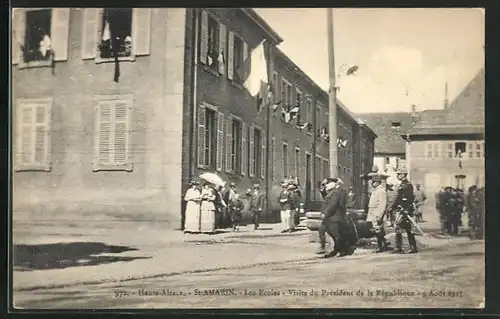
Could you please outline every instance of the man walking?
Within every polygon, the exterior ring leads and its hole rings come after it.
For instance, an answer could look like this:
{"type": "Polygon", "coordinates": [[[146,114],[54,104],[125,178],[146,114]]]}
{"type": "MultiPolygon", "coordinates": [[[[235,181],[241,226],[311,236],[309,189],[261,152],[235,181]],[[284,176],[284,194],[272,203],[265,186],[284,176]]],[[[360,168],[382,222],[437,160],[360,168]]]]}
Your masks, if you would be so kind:
{"type": "Polygon", "coordinates": [[[402,232],[405,231],[407,235],[410,248],[409,253],[417,253],[418,251],[415,236],[413,233],[413,225],[410,219],[414,213],[413,210],[414,192],[412,184],[408,181],[406,170],[401,169],[397,171],[397,176],[400,182],[397,192],[397,195],[394,203],[391,208],[391,211],[396,212],[395,230],[396,236],[396,248],[395,253],[402,253],[402,232]]]}
{"type": "Polygon", "coordinates": [[[372,177],[372,182],[373,190],[370,197],[368,208],[368,212],[367,221],[372,222],[373,226],[373,230],[375,234],[377,241],[377,248],[376,252],[378,253],[386,251],[385,231],[383,223],[383,219],[385,214],[387,202],[387,198],[386,187],[382,184],[382,180],[381,176],[377,175],[372,177]]]}
{"type": "Polygon", "coordinates": [[[422,191],[421,186],[420,184],[416,184],[416,188],[414,196],[415,208],[416,208],[415,217],[415,221],[418,222],[423,222],[423,207],[427,199],[425,194],[423,190],[422,191]]]}
{"type": "Polygon", "coordinates": [[[250,208],[250,210],[252,213],[254,228],[254,230],[257,230],[259,226],[260,216],[262,212],[263,208],[263,196],[260,191],[260,185],[258,184],[254,184],[253,191],[251,195],[250,208]]]}
{"type": "MultiPolygon", "coordinates": [[[[323,257],[330,258],[339,254],[339,258],[348,254],[348,246],[346,242],[345,231],[343,228],[345,228],[346,209],[345,203],[346,199],[346,193],[340,187],[338,178],[327,178],[325,187],[326,195],[322,206],[321,215],[322,223],[327,234],[333,238],[334,242],[334,249],[323,257]]],[[[325,243],[321,242],[321,246],[324,247],[325,243]]]]}

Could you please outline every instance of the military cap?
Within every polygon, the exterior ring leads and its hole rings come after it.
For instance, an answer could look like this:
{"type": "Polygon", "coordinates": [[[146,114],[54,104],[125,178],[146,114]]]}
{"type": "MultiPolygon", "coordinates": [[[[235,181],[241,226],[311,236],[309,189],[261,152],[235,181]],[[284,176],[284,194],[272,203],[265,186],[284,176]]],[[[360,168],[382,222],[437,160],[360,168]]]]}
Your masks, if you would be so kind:
{"type": "Polygon", "coordinates": [[[402,168],[398,169],[396,173],[399,175],[400,174],[402,174],[407,175],[408,173],[406,169],[402,168]]]}

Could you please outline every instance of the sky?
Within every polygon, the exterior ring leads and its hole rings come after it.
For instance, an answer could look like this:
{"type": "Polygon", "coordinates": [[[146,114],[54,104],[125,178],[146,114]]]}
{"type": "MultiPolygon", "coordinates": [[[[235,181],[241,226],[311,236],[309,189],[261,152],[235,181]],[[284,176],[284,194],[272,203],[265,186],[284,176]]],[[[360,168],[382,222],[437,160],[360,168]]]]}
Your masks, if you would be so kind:
{"type": "MultiPolygon", "coordinates": [[[[432,109],[442,109],[445,95],[445,83],[448,82],[448,97],[450,101],[462,90],[484,64],[484,10],[476,8],[413,8],[409,9],[393,8],[339,8],[333,9],[334,31],[334,50],[337,78],[336,83],[339,88],[338,97],[351,111],[358,113],[411,111],[411,104],[416,105],[417,110],[432,109]],[[352,76],[346,76],[345,71],[352,65],[358,65],[358,71],[352,76]]],[[[254,10],[285,40],[278,47],[321,87],[328,92],[329,82],[326,13],[326,8],[258,8],[254,10]]]]}

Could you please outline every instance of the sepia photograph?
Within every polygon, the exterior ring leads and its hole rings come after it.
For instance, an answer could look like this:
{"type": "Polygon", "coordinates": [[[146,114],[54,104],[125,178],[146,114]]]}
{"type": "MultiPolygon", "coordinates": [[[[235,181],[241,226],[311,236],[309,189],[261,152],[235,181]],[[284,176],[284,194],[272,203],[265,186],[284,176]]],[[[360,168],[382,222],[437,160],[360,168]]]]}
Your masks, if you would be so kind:
{"type": "Polygon", "coordinates": [[[140,309],[369,308],[459,308],[482,309],[485,305],[485,9],[477,8],[42,8],[11,8],[11,219],[10,298],[12,310],[140,309]]]}

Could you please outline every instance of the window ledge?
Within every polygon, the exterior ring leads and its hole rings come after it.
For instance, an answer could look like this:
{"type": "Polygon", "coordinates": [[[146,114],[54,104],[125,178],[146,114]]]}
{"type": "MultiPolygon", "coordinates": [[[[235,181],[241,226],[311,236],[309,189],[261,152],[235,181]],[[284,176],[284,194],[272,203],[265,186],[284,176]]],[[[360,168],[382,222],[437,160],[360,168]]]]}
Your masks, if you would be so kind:
{"type": "Polygon", "coordinates": [[[37,61],[23,62],[18,64],[18,68],[21,69],[31,68],[50,67],[52,66],[52,61],[50,60],[43,60],[41,61],[37,61]]]}
{"type": "MultiPolygon", "coordinates": [[[[95,61],[96,64],[105,63],[115,62],[115,59],[113,58],[103,58],[97,57],[96,56],[95,61]]],[[[131,56],[124,57],[120,57],[119,56],[118,61],[122,62],[123,61],[134,62],[136,59],[135,55],[131,55],[131,56]]]]}
{"type": "Polygon", "coordinates": [[[42,171],[49,172],[51,171],[51,167],[46,165],[21,165],[13,169],[17,172],[22,172],[27,171],[25,172],[32,171],[42,171]]]}
{"type": "Polygon", "coordinates": [[[132,165],[99,165],[93,167],[93,172],[106,171],[121,171],[132,172],[133,170],[132,165]]]}

